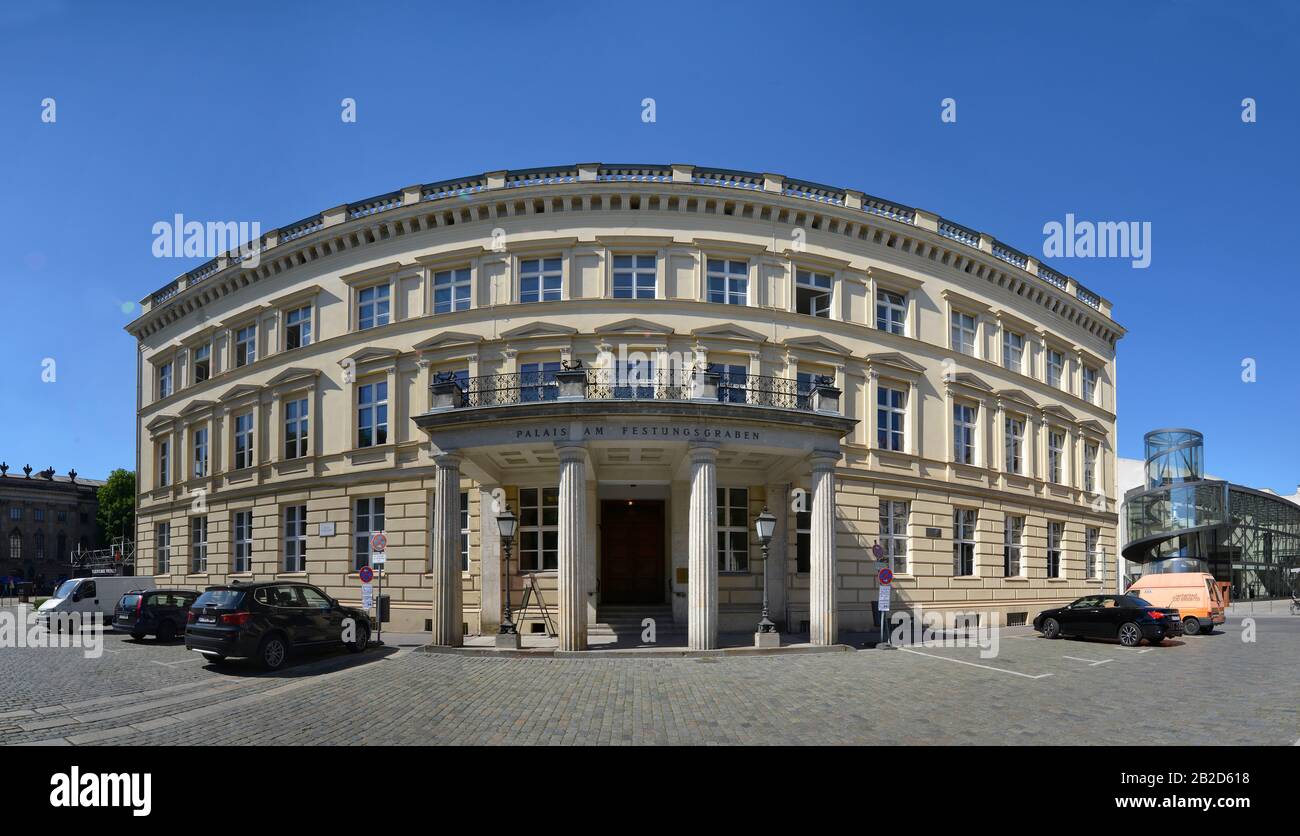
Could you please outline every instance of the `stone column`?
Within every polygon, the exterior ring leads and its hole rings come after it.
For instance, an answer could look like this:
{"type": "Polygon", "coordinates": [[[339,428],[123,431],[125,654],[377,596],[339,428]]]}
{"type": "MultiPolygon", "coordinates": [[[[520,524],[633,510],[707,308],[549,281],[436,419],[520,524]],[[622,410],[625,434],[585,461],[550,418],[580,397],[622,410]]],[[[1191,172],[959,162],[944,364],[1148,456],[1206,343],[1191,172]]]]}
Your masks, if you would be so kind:
{"type": "Polygon", "coordinates": [[[810,593],[810,642],[815,645],[832,645],[838,641],[836,553],[835,486],[834,468],[839,459],[839,452],[818,452],[811,454],[813,499],[811,516],[810,593]]]}
{"type": "Polygon", "coordinates": [[[691,462],[688,576],[688,646],[692,651],[717,648],[718,628],[718,588],[716,468],[717,448],[715,444],[701,442],[692,444],[689,450],[691,462]]]}
{"type": "Polygon", "coordinates": [[[481,591],[480,622],[480,635],[494,635],[499,631],[503,611],[502,558],[501,543],[496,517],[499,509],[494,508],[493,490],[499,490],[499,486],[485,484],[479,487],[479,522],[480,530],[479,547],[481,591]]]}
{"type": "Polygon", "coordinates": [[[459,489],[461,456],[452,453],[445,453],[436,457],[436,469],[432,547],[432,645],[461,646],[463,639],[463,625],[460,555],[459,489]]]}
{"type": "Polygon", "coordinates": [[[769,551],[769,565],[764,568],[768,587],[769,614],[782,632],[789,632],[786,605],[786,586],[788,571],[789,520],[791,512],[789,500],[790,484],[771,484],[766,487],[767,507],[777,520],[769,551]]]}
{"type": "Polygon", "coordinates": [[[558,539],[559,649],[563,651],[584,650],[587,645],[587,593],[584,566],[584,543],[587,536],[587,483],[585,446],[579,443],[561,443],[556,445],[560,465],[558,539]]]}

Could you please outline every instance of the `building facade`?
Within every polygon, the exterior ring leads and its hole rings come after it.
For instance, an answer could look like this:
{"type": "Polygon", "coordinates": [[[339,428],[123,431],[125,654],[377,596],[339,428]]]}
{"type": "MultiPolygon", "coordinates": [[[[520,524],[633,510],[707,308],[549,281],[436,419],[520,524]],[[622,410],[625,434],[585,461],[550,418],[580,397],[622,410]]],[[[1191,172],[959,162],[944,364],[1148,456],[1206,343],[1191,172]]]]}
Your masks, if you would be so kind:
{"type": "Polygon", "coordinates": [[[1203,435],[1192,429],[1158,429],[1145,434],[1145,455],[1142,483],[1125,492],[1122,511],[1127,528],[1122,552],[1131,579],[1152,571],[1206,571],[1228,584],[1234,601],[1286,597],[1300,590],[1300,504],[1269,491],[1254,489],[1206,476],[1203,435]]]}
{"type": "Polygon", "coordinates": [[[52,467],[35,473],[28,464],[21,472],[11,472],[7,464],[0,464],[0,521],[3,525],[0,547],[0,577],[35,583],[39,591],[69,576],[72,565],[71,555],[74,551],[91,549],[98,545],[97,514],[98,505],[97,490],[104,482],[79,478],[74,470],[66,475],[54,474],[52,467]]]}
{"type": "Polygon", "coordinates": [[[196,587],[237,578],[306,579],[346,602],[360,600],[359,568],[373,561],[368,535],[385,531],[393,629],[431,629],[438,644],[498,630],[506,593],[524,633],[549,629],[536,598],[546,601],[563,648],[582,648],[589,627],[615,609],[660,613],[687,627],[691,646],[713,647],[719,631],[754,629],[766,580],[773,619],[822,643],[873,624],[880,550],[895,565],[894,606],[981,611],[1015,624],[1100,586],[1116,548],[1115,345],[1123,333],[1105,300],[1016,249],[923,210],[782,176],[677,166],[590,165],[480,175],[419,186],[336,208],[262,236],[258,252],[222,256],[142,299],[143,314],[127,328],[139,341],[137,570],[164,585],[196,587]],[[767,562],[754,533],[754,519],[767,506],[779,519],[767,562]],[[495,519],[507,507],[520,519],[507,569],[495,519]]]}

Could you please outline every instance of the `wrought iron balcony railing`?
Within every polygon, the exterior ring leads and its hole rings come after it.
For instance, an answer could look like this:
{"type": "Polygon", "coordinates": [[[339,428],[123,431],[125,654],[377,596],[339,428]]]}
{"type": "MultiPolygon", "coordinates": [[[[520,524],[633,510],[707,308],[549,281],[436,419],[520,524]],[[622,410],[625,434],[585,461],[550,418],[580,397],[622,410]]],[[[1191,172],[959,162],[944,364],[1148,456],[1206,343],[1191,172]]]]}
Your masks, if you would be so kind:
{"type": "Polygon", "coordinates": [[[829,378],[815,377],[799,379],[715,371],[661,370],[640,374],[620,374],[604,369],[572,369],[566,370],[488,375],[468,378],[444,374],[430,386],[434,408],[466,408],[543,402],[571,398],[594,400],[715,401],[721,403],[762,406],[801,411],[839,411],[839,393],[829,378]]]}

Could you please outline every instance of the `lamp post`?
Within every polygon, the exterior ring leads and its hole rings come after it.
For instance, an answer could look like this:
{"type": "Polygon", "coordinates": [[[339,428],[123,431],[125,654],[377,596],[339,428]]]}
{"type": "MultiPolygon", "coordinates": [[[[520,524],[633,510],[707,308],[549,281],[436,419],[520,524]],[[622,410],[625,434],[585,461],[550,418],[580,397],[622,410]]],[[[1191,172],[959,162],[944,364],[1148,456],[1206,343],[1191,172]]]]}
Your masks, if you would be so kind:
{"type": "Polygon", "coordinates": [[[779,635],[776,630],[776,625],[769,619],[768,599],[769,547],[778,520],[765,506],[755,522],[756,531],[763,551],[763,589],[762,612],[755,638],[755,644],[760,647],[771,646],[779,646],[779,635]]]}
{"type": "Polygon", "coordinates": [[[502,544],[504,560],[504,608],[503,617],[499,630],[499,635],[517,635],[517,630],[512,618],[510,599],[510,561],[511,549],[517,526],[517,518],[507,506],[504,512],[498,515],[496,520],[502,544]]]}

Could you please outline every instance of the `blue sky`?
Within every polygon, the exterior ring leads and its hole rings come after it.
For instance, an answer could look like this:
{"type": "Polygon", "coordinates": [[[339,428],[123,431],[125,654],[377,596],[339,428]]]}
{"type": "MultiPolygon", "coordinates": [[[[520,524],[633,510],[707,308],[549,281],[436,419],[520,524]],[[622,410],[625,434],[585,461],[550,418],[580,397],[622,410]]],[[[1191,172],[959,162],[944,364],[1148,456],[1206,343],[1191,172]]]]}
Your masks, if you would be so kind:
{"type": "Polygon", "coordinates": [[[17,1],[0,6],[0,277],[4,287],[0,374],[0,456],[16,469],[27,463],[101,477],[116,466],[133,467],[134,347],[123,308],[200,262],[152,257],[152,225],[179,212],[192,219],[260,221],[266,230],[333,206],[408,185],[496,169],[579,162],[684,162],[783,174],[864,191],[937,212],[1034,254],[1041,251],[1044,223],[1065,218],[1152,223],[1152,264],[1138,271],[1123,259],[1057,259],[1052,264],[1115,302],[1115,318],[1131,332],[1119,345],[1120,455],[1140,457],[1142,432],[1157,426],[1191,426],[1206,432],[1208,469],[1232,480],[1291,494],[1300,478],[1295,314],[1300,297],[1294,247],[1300,191],[1300,13],[1286,3],[1251,3],[1249,13],[1213,2],[1089,3],[401,3],[90,3],[17,1]],[[940,100],[957,99],[957,123],[940,123],[940,100]],[[1258,101],[1258,122],[1241,122],[1241,99],[1258,101]],[[344,96],[357,100],[356,124],[338,118],[344,96]],[[57,101],[57,123],[41,123],[41,100],[57,101]],[[655,98],[657,122],[642,123],[640,101],[655,98]],[[1257,382],[1241,382],[1243,358],[1257,363],[1257,382]],[[55,383],[40,379],[46,357],[57,360],[55,383]]]}

